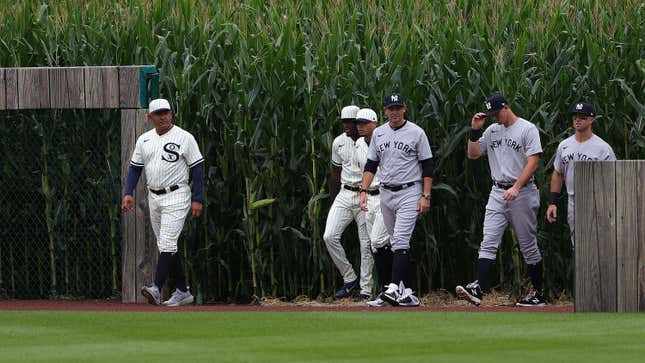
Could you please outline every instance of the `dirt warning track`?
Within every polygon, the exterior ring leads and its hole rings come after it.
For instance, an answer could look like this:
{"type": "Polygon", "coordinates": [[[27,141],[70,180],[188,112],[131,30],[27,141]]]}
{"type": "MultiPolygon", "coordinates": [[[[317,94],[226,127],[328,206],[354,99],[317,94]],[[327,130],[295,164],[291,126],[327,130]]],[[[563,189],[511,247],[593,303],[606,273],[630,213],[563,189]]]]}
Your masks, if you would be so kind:
{"type": "Polygon", "coordinates": [[[116,301],[93,300],[79,301],[49,300],[1,300],[0,305],[0,310],[7,311],[112,311],[117,312],[121,311],[130,312],[359,312],[386,311],[409,312],[530,312],[557,313],[572,313],[575,309],[570,305],[549,305],[542,307],[534,307],[526,308],[511,306],[485,306],[479,307],[458,305],[440,306],[400,307],[372,308],[365,306],[349,306],[333,304],[307,305],[286,304],[282,305],[238,305],[232,304],[210,305],[189,305],[176,308],[161,307],[144,304],[129,304],[116,301]]]}

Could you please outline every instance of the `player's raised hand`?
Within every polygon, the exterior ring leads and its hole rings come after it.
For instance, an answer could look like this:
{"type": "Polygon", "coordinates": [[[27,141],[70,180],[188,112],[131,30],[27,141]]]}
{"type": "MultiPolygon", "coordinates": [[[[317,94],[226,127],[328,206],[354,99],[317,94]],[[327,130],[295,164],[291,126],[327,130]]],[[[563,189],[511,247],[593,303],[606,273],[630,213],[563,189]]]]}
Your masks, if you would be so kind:
{"type": "Polygon", "coordinates": [[[359,206],[362,211],[368,211],[367,206],[367,193],[363,192],[361,192],[359,198],[359,206]]]}
{"type": "Polygon", "coordinates": [[[471,125],[472,129],[477,130],[482,128],[484,124],[486,118],[486,114],[482,112],[477,112],[473,117],[471,121],[471,125]]]}
{"type": "Polygon", "coordinates": [[[193,201],[191,205],[192,213],[192,218],[194,219],[199,218],[202,212],[203,204],[199,202],[195,201],[193,201]]]}
{"type": "Polygon", "coordinates": [[[548,222],[552,223],[556,221],[557,219],[557,206],[554,204],[550,204],[547,209],[546,214],[546,218],[548,222]]]}
{"type": "Polygon", "coordinates": [[[122,211],[127,212],[131,210],[132,208],[134,203],[133,198],[131,195],[125,195],[122,200],[122,211]]]}

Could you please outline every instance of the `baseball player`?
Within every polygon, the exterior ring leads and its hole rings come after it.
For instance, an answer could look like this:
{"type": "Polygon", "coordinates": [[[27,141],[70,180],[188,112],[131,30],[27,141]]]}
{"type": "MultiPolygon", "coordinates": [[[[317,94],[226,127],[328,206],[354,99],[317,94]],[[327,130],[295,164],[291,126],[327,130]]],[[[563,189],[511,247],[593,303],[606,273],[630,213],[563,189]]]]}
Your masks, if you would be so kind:
{"type": "Polygon", "coordinates": [[[344,285],[334,294],[337,299],[348,297],[360,286],[360,294],[358,299],[365,301],[371,297],[373,260],[370,249],[365,220],[365,214],[361,212],[358,203],[362,171],[358,163],[360,150],[357,146],[356,141],[359,137],[355,125],[355,119],[359,108],[353,105],[345,107],[341,110],[341,119],[345,132],[334,139],[332,147],[332,174],[330,182],[330,192],[333,202],[328,214],[323,238],[331,258],[343,277],[344,285]],[[340,242],[343,232],[353,219],[357,224],[361,258],[360,275],[360,282],[340,242]]]}
{"type": "Polygon", "coordinates": [[[593,133],[592,126],[595,120],[595,108],[593,104],[586,102],[579,102],[573,105],[573,126],[575,130],[575,134],[561,142],[558,146],[554,162],[554,170],[551,177],[549,203],[546,213],[547,220],[551,223],[557,221],[557,207],[556,203],[561,191],[563,178],[565,182],[568,196],[567,219],[570,229],[571,242],[574,247],[574,171],[573,162],[599,160],[616,160],[613,150],[609,144],[593,133]]]}
{"type": "Polygon", "coordinates": [[[154,123],[155,128],[141,135],[137,140],[126,179],[124,196],[122,200],[122,210],[127,212],[133,208],[133,192],[144,167],[146,173],[151,224],[156,237],[159,253],[154,283],[149,286],[144,286],[141,291],[151,305],[161,305],[161,290],[168,275],[175,277],[176,289],[169,300],[163,302],[163,306],[178,306],[192,303],[194,299],[187,286],[177,245],[188,211],[192,209],[192,217],[197,219],[201,215],[203,199],[203,157],[193,136],[188,132],[173,124],[173,115],[168,101],[164,99],[157,99],[150,102],[148,118],[154,123]],[[192,203],[191,202],[191,189],[188,184],[189,180],[189,172],[193,182],[192,203]]]}
{"type": "MultiPolygon", "coordinates": [[[[379,288],[383,288],[389,284],[391,280],[392,258],[393,255],[389,241],[389,236],[383,220],[380,205],[379,189],[380,179],[380,174],[378,169],[367,191],[368,196],[369,194],[367,209],[365,216],[371,251],[373,254],[378,276],[379,288]]],[[[367,154],[374,130],[378,125],[377,114],[371,109],[365,108],[358,111],[356,118],[356,125],[360,138],[356,141],[357,147],[361,150],[358,161],[360,169],[363,170],[367,161],[367,154]]],[[[375,299],[367,302],[367,306],[378,307],[389,305],[381,299],[380,294],[375,299]]]]}
{"type": "Polygon", "coordinates": [[[364,170],[361,190],[360,205],[363,210],[369,211],[368,201],[370,197],[368,191],[378,167],[380,174],[380,205],[384,223],[389,234],[392,252],[392,267],[390,281],[385,292],[380,295],[381,299],[394,306],[419,306],[419,301],[410,288],[409,274],[410,264],[410,240],[418,215],[427,213],[430,207],[432,179],[432,155],[428,139],[423,129],[403,117],[407,109],[401,94],[393,93],[386,96],[384,100],[384,110],[389,122],[378,127],[374,131],[369,145],[368,158],[364,170]]]}
{"type": "Polygon", "coordinates": [[[539,192],[533,180],[542,150],[538,130],[535,125],[524,119],[517,117],[512,111],[506,99],[500,95],[493,95],[486,99],[486,113],[476,113],[471,120],[471,130],[468,143],[468,159],[477,159],[487,154],[493,180],[493,184],[486,207],[483,230],[483,239],[480,245],[477,267],[477,280],[467,285],[456,287],[456,292],[459,297],[479,306],[483,298],[483,293],[488,287],[488,276],[496,258],[498,247],[506,227],[510,223],[517,237],[520,249],[528,266],[528,271],[533,287],[524,299],[520,300],[516,305],[521,306],[544,306],[544,301],[541,294],[542,282],[542,259],[536,236],[537,214],[539,207],[539,192]],[[491,117],[496,122],[482,132],[482,128],[486,117],[491,117]]]}

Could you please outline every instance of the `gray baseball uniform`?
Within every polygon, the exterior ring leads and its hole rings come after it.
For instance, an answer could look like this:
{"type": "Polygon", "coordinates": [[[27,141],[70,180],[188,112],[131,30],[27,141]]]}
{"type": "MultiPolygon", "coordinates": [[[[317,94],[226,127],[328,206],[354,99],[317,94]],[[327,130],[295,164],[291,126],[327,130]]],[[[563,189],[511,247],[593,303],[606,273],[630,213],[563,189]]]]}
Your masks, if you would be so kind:
{"type": "Polygon", "coordinates": [[[539,198],[539,191],[533,182],[533,178],[522,187],[516,199],[509,201],[503,199],[504,192],[512,186],[519,177],[527,163],[528,157],[532,155],[542,153],[542,149],[538,130],[535,125],[524,119],[519,118],[508,128],[499,124],[493,124],[486,129],[479,141],[481,152],[488,155],[488,159],[494,184],[487,203],[484,224],[484,236],[480,246],[479,258],[495,260],[499,244],[509,221],[515,232],[525,261],[529,264],[534,264],[540,262],[542,258],[538,247],[536,235],[537,215],[540,203],[539,198]]]}
{"type": "Polygon", "coordinates": [[[430,159],[432,155],[428,139],[423,129],[408,120],[403,125],[394,129],[387,123],[378,127],[374,130],[368,153],[368,159],[378,161],[381,180],[381,209],[385,225],[391,238],[390,240],[393,252],[400,249],[409,249],[411,236],[414,229],[418,213],[417,209],[423,186],[422,169],[419,161],[430,159]],[[393,191],[383,186],[406,186],[400,190],[393,191]]]}
{"type": "Polygon", "coordinates": [[[554,162],[554,170],[564,177],[568,196],[567,219],[570,228],[572,245],[574,242],[574,169],[573,163],[579,161],[616,160],[616,157],[611,146],[595,134],[591,138],[583,142],[578,142],[573,135],[562,141],[558,146],[554,162]]]}

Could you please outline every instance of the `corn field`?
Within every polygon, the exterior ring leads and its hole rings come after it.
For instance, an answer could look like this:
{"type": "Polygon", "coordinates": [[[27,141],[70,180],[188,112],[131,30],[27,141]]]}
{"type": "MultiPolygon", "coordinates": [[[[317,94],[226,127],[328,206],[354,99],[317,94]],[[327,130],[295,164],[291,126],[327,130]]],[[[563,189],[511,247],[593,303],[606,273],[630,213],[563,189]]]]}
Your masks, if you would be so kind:
{"type": "MultiPolygon", "coordinates": [[[[504,1],[483,2],[474,0],[432,1],[228,1],[23,1],[18,3],[3,0],[0,9],[0,67],[156,64],[160,71],[162,96],[169,98],[176,109],[176,123],[194,134],[205,157],[205,206],[202,218],[187,223],[180,244],[192,288],[199,301],[247,301],[253,297],[326,296],[342,283],[325,249],[322,236],[329,203],[327,183],[331,170],[330,149],[333,138],[342,131],[338,116],[343,105],[352,104],[375,109],[383,120],[381,101],[386,92],[401,91],[408,103],[408,118],[426,130],[436,162],[431,213],[418,221],[412,240],[415,288],[420,292],[448,288],[473,279],[478,246],[481,239],[484,208],[491,185],[487,162],[466,160],[466,138],[472,114],[482,109],[484,96],[496,91],[507,95],[514,112],[539,126],[544,152],[536,178],[543,199],[538,228],[545,267],[545,286],[550,297],[571,293],[574,264],[564,220],[549,226],[543,217],[556,144],[572,133],[570,106],[579,99],[590,99],[599,111],[593,130],[612,145],[619,159],[645,159],[645,19],[645,4],[640,0],[504,1]]],[[[17,182],[38,189],[39,201],[3,198],[3,231],[0,252],[0,290],[7,294],[21,270],[10,268],[11,251],[36,255],[30,283],[39,286],[40,295],[61,294],[88,295],[73,288],[75,270],[100,259],[101,272],[90,273],[107,293],[119,290],[119,237],[119,176],[112,174],[119,170],[118,115],[59,112],[14,114],[2,111],[2,140],[33,137],[38,147],[30,156],[3,150],[2,164],[29,164],[25,175],[11,175],[17,182]],[[72,172],[82,164],[84,150],[73,150],[77,138],[93,138],[97,135],[117,135],[97,143],[101,174],[93,176],[94,184],[76,180],[72,172]],[[38,241],[17,244],[8,232],[12,224],[26,224],[9,219],[38,218],[43,221],[38,241]],[[44,164],[48,142],[69,144],[67,166],[57,157],[44,164]],[[72,229],[98,228],[97,240],[75,241],[72,229]],[[67,206],[106,216],[98,224],[79,218],[67,206]],[[91,206],[75,203],[84,192],[93,194],[91,206]],[[51,205],[46,185],[56,189],[55,205],[51,205]],[[80,265],[66,263],[71,247],[80,265]]],[[[526,283],[523,263],[513,234],[508,231],[500,247],[494,282],[497,287],[517,293],[526,283]]],[[[349,228],[343,238],[349,258],[358,264],[359,254],[355,228],[349,228]]],[[[20,190],[4,188],[1,193],[20,196],[20,190]]],[[[567,201],[559,201],[563,212],[567,201]]]]}

